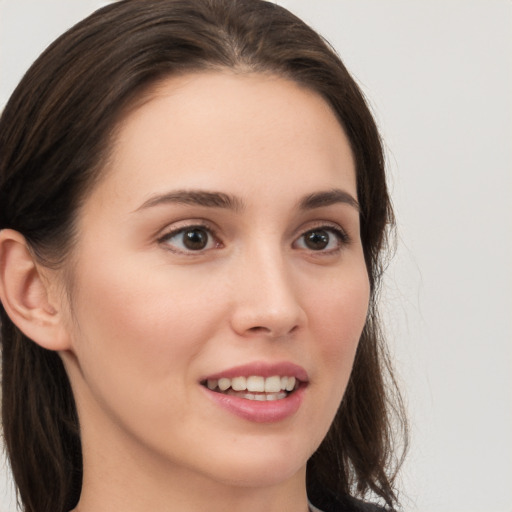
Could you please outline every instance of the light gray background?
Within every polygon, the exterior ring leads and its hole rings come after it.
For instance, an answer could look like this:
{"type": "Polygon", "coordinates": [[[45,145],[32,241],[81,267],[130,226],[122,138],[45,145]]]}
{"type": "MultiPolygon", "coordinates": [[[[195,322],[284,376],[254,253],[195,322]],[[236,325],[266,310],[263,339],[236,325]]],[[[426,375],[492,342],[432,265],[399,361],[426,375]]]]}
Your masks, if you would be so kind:
{"type": "MultiPolygon", "coordinates": [[[[384,296],[385,313],[394,357],[406,395],[411,419],[412,445],[401,483],[406,510],[413,512],[512,512],[512,207],[512,1],[506,0],[284,0],[280,1],[318,29],[335,46],[369,98],[385,139],[399,229],[398,251],[388,274],[384,296]]],[[[0,109],[24,71],[46,45],[63,30],[103,3],[96,0],[0,0],[0,109]]],[[[0,512],[14,512],[15,508],[6,465],[0,466],[0,512]]]]}

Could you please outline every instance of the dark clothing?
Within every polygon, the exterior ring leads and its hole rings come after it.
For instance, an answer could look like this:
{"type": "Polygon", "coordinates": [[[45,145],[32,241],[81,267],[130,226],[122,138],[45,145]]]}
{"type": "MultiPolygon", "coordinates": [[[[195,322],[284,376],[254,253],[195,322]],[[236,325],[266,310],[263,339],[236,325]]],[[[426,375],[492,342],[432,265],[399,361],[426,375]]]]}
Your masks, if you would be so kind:
{"type": "Polygon", "coordinates": [[[330,495],[324,495],[320,498],[316,497],[311,497],[311,504],[313,505],[323,512],[392,512],[390,510],[374,504],[364,502],[349,496],[335,497],[329,494],[330,495]]]}

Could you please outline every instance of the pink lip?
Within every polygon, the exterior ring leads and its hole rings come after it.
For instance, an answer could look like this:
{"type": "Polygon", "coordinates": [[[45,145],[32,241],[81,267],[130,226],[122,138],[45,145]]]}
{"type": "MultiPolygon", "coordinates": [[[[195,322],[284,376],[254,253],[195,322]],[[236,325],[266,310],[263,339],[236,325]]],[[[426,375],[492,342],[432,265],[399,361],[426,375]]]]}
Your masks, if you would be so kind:
{"type": "Polygon", "coordinates": [[[209,399],[227,411],[243,419],[256,423],[273,423],[285,420],[297,412],[301,405],[307,388],[308,376],[304,368],[289,362],[283,362],[272,364],[261,362],[257,362],[230,368],[203,378],[202,383],[208,379],[232,378],[240,376],[247,376],[256,375],[266,377],[277,375],[282,376],[295,376],[300,382],[300,387],[283,399],[271,401],[255,401],[213,391],[204,386],[200,386],[209,399]]]}
{"type": "Polygon", "coordinates": [[[308,382],[308,375],[305,369],[295,364],[288,362],[267,363],[263,362],[255,362],[249,364],[233,367],[202,378],[201,382],[209,379],[213,380],[223,378],[231,378],[243,376],[247,377],[254,375],[266,377],[276,376],[295,376],[300,382],[308,382]]]}

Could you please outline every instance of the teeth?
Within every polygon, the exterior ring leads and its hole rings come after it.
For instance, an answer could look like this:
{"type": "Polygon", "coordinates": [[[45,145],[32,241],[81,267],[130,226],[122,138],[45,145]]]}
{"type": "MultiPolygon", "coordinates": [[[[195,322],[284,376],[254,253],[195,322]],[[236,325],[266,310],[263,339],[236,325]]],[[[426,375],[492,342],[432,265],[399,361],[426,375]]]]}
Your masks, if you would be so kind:
{"type": "Polygon", "coordinates": [[[257,401],[273,401],[280,400],[287,397],[287,393],[283,391],[276,393],[262,393],[258,394],[248,393],[243,393],[239,392],[229,389],[226,394],[250,400],[257,401]]]}
{"type": "Polygon", "coordinates": [[[231,379],[227,378],[213,379],[208,379],[206,383],[207,387],[211,390],[218,389],[223,392],[228,391],[236,391],[234,392],[249,391],[243,396],[254,400],[270,400],[279,398],[271,398],[275,395],[278,396],[285,391],[290,392],[294,390],[296,385],[296,378],[292,376],[276,376],[278,375],[265,378],[261,376],[237,377],[231,379]],[[269,398],[265,398],[265,395],[252,395],[252,393],[266,393],[269,398]]]}
{"type": "Polygon", "coordinates": [[[238,391],[246,390],[247,388],[246,378],[244,377],[236,377],[231,380],[231,386],[233,390],[238,391]]]}
{"type": "Polygon", "coordinates": [[[218,386],[221,391],[224,391],[231,387],[231,379],[225,378],[220,378],[218,381],[218,386]]]}
{"type": "Polygon", "coordinates": [[[253,392],[264,392],[265,388],[265,380],[263,377],[259,376],[251,376],[247,378],[247,390],[253,392]]]}
{"type": "Polygon", "coordinates": [[[265,382],[264,389],[266,393],[276,393],[280,391],[281,391],[281,378],[278,376],[273,376],[265,379],[265,382]]]}
{"type": "Polygon", "coordinates": [[[286,391],[291,391],[294,389],[296,382],[296,381],[295,377],[289,377],[288,380],[286,387],[286,391]]]}
{"type": "Polygon", "coordinates": [[[285,398],[286,398],[287,394],[284,392],[278,392],[280,393],[268,394],[266,396],[267,401],[271,401],[278,400],[285,398]]]}

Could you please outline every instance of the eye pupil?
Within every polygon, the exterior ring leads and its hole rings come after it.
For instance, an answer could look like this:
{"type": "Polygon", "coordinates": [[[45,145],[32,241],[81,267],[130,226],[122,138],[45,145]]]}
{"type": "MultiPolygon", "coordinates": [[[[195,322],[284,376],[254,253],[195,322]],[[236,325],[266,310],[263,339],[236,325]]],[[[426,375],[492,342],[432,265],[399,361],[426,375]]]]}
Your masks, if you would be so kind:
{"type": "Polygon", "coordinates": [[[208,237],[207,233],[203,230],[198,228],[187,230],[184,234],[183,243],[186,248],[192,250],[200,250],[205,248],[208,242],[208,237]]]}
{"type": "Polygon", "coordinates": [[[329,243],[329,234],[324,230],[316,230],[308,232],[304,235],[305,239],[305,243],[308,248],[314,250],[321,250],[325,248],[329,243]]]}

